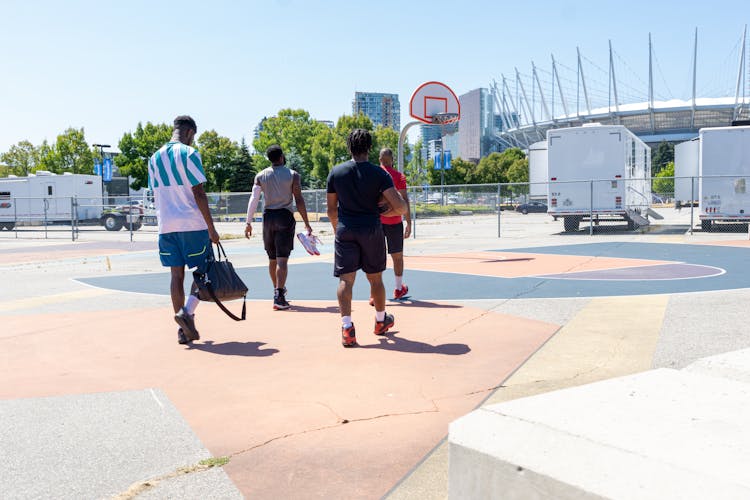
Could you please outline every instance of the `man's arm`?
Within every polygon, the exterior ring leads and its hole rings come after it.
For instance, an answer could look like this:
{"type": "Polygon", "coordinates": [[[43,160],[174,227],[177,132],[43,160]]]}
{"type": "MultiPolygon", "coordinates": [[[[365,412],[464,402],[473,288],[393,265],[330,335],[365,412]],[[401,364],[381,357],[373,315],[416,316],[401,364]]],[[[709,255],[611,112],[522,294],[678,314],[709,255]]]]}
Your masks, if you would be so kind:
{"type": "Polygon", "coordinates": [[[390,205],[392,210],[382,215],[389,216],[403,215],[407,212],[408,205],[399,193],[394,187],[391,187],[383,191],[383,195],[390,205]]]}
{"type": "Polygon", "coordinates": [[[253,187],[250,199],[248,204],[248,208],[246,218],[245,237],[248,238],[252,235],[252,223],[253,217],[260,199],[262,188],[256,181],[253,187]]]}
{"type": "Polygon", "coordinates": [[[398,192],[406,203],[406,211],[404,215],[405,220],[404,237],[405,239],[410,237],[411,231],[411,219],[410,204],[407,189],[399,189],[398,192]]]}
{"type": "Polygon", "coordinates": [[[327,214],[333,228],[334,233],[336,232],[338,219],[338,198],[336,193],[327,193],[327,214]]]}
{"type": "Polygon", "coordinates": [[[213,243],[219,243],[220,237],[215,228],[208,204],[208,200],[202,184],[198,184],[191,187],[197,205],[208,227],[209,237],[213,243]]]}
{"type": "Polygon", "coordinates": [[[301,184],[300,175],[296,172],[294,172],[293,181],[293,195],[295,200],[296,208],[303,220],[307,231],[308,235],[312,234],[312,229],[309,223],[308,216],[304,199],[301,189],[301,184]]]}

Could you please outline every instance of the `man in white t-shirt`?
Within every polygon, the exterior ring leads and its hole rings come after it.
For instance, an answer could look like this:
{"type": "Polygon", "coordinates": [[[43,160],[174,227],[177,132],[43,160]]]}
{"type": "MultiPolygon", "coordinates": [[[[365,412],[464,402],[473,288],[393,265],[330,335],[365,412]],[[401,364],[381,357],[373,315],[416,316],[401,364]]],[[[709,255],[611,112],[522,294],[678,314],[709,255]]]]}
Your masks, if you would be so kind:
{"type": "Polygon", "coordinates": [[[199,302],[198,297],[192,294],[185,300],[184,287],[185,267],[194,268],[204,263],[207,255],[211,252],[211,243],[218,243],[220,238],[214,226],[203,185],[206,181],[200,155],[197,150],[191,147],[197,131],[196,123],[190,116],[182,115],[174,119],[174,130],[171,140],[152,155],[148,162],[149,186],[153,189],[158,222],[160,259],[163,266],[171,268],[170,292],[175,314],[174,318],[178,325],[178,343],[187,344],[200,338],[194,322],[194,312],[199,302]]]}

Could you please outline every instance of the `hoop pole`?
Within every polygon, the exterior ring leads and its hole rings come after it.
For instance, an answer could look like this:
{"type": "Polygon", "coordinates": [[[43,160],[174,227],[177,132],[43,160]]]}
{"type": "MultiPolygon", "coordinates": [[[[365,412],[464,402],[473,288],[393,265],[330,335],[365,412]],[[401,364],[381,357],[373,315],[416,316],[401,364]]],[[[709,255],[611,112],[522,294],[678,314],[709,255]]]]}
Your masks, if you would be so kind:
{"type": "Polygon", "coordinates": [[[399,172],[404,173],[404,160],[403,156],[404,146],[405,139],[408,131],[412,126],[423,123],[415,120],[410,122],[406,124],[402,130],[399,138],[398,147],[398,157],[397,168],[399,172]]]}

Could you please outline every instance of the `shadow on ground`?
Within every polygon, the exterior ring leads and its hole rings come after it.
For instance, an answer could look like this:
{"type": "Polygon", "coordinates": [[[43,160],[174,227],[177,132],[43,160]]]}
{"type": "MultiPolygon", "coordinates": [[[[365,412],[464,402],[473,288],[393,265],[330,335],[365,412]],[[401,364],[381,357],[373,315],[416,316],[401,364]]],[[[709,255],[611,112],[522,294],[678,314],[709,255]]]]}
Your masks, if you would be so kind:
{"type": "Polygon", "coordinates": [[[280,351],[274,348],[264,349],[259,348],[267,343],[261,342],[228,342],[215,344],[214,342],[209,340],[202,343],[194,343],[189,345],[190,349],[202,351],[220,355],[233,356],[260,357],[272,356],[280,351]]]}
{"type": "Polygon", "coordinates": [[[379,343],[374,345],[364,345],[359,347],[366,349],[381,349],[391,351],[426,354],[463,355],[471,351],[470,347],[465,344],[453,343],[434,345],[423,342],[410,340],[406,338],[394,335],[397,331],[378,338],[379,343]]]}

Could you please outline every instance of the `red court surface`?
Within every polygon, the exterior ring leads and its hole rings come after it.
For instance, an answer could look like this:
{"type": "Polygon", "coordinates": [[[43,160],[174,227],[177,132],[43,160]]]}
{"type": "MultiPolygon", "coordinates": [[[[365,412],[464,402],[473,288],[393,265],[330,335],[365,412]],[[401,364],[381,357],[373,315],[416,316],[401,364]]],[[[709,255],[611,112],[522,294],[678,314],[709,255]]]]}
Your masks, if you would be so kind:
{"type": "Polygon", "coordinates": [[[24,398],[158,387],[165,392],[213,455],[232,457],[225,471],[248,498],[376,498],[382,496],[446,435],[448,423],[472,410],[559,329],[557,325],[448,304],[418,302],[388,307],[396,316],[395,332],[383,339],[372,334],[373,310],[366,303],[356,302],[353,315],[361,348],[345,349],[340,345],[340,323],[335,302],[295,302],[293,311],[273,312],[269,301],[249,303],[249,321],[235,324],[211,304],[201,304],[196,319],[203,338],[191,349],[178,345],[170,311],[164,308],[39,315],[7,315],[3,316],[0,398],[24,398]]]}

